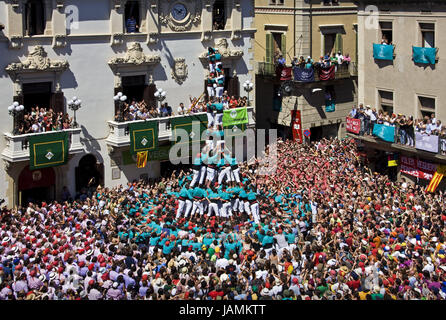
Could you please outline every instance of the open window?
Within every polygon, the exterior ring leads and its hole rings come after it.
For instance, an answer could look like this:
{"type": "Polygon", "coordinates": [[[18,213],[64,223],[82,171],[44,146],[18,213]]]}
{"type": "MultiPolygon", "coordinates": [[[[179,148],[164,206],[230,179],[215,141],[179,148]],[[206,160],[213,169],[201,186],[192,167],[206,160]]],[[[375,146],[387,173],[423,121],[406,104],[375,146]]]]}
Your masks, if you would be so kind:
{"type": "Polygon", "coordinates": [[[420,26],[421,38],[422,44],[421,42],[421,47],[432,48],[436,47],[435,46],[435,24],[433,23],[420,23],[419,26],[420,26]]]}
{"type": "Polygon", "coordinates": [[[125,30],[127,33],[131,33],[140,32],[140,16],[139,5],[139,1],[127,1],[125,5],[125,30]]]}
{"type": "Polygon", "coordinates": [[[381,109],[389,115],[393,115],[392,114],[394,110],[394,103],[393,92],[390,91],[378,90],[379,100],[379,105],[381,109]]]}
{"type": "Polygon", "coordinates": [[[226,21],[225,2],[224,0],[216,0],[213,7],[213,30],[224,30],[226,25],[226,21]]]}
{"type": "Polygon", "coordinates": [[[391,22],[381,22],[383,21],[379,22],[381,34],[381,44],[393,44],[393,23],[391,22]]]}
{"type": "Polygon", "coordinates": [[[328,33],[324,34],[324,54],[329,55],[331,56],[335,49],[336,35],[336,33],[328,33]]]}
{"type": "Polygon", "coordinates": [[[25,35],[31,36],[36,35],[40,35],[44,34],[45,28],[45,22],[44,5],[43,0],[28,0],[25,5],[25,10],[24,15],[25,19],[25,35]]]}

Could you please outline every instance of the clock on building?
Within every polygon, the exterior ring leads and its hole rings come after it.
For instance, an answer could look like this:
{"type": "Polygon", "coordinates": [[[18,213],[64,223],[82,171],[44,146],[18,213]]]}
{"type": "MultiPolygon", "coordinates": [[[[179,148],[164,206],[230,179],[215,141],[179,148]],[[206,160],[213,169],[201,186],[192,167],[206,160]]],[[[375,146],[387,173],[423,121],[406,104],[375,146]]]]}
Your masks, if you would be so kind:
{"type": "Polygon", "coordinates": [[[188,12],[187,8],[184,4],[180,3],[176,3],[172,8],[171,12],[172,18],[176,20],[176,21],[180,21],[184,20],[187,16],[188,12]]]}

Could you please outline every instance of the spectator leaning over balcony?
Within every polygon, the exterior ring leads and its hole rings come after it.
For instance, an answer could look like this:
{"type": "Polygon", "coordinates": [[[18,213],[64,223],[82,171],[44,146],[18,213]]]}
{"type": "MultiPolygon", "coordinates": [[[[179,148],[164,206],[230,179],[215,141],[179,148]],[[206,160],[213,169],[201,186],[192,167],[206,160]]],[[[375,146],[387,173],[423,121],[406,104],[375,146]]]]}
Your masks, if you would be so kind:
{"type": "Polygon", "coordinates": [[[343,57],[343,63],[344,63],[348,66],[350,64],[351,60],[351,58],[348,53],[344,56],[346,57],[343,57]]]}
{"type": "Polygon", "coordinates": [[[310,56],[309,57],[308,55],[307,60],[305,64],[305,68],[308,69],[313,68],[314,61],[312,60],[310,56]]]}
{"type": "Polygon", "coordinates": [[[340,66],[342,64],[344,60],[344,56],[342,55],[341,51],[338,51],[337,55],[336,53],[337,62],[340,66]]]}
{"type": "Polygon", "coordinates": [[[401,144],[405,144],[406,142],[406,137],[407,135],[406,130],[407,124],[406,126],[406,121],[405,117],[401,114],[398,114],[397,120],[396,122],[398,130],[398,137],[399,141],[401,144]]]}
{"type": "Polygon", "coordinates": [[[446,128],[442,128],[439,135],[440,139],[440,147],[441,153],[442,155],[446,155],[446,128]]]}
{"type": "Polygon", "coordinates": [[[184,105],[185,104],[181,102],[178,107],[177,110],[178,115],[184,115],[186,113],[186,109],[184,105]]]}
{"type": "Polygon", "coordinates": [[[354,118],[356,118],[357,112],[357,108],[355,104],[352,108],[352,109],[349,114],[349,117],[354,118]]]}
{"type": "Polygon", "coordinates": [[[294,56],[292,61],[291,64],[293,68],[296,67],[300,66],[299,65],[299,58],[298,60],[297,56],[294,56]]]}
{"type": "Polygon", "coordinates": [[[365,129],[365,120],[366,116],[364,110],[362,102],[359,106],[359,108],[357,118],[361,120],[360,123],[361,123],[360,128],[360,134],[361,136],[364,135],[365,129]]]}
{"type": "Polygon", "coordinates": [[[364,111],[364,129],[365,135],[369,135],[370,127],[370,114],[369,114],[371,110],[370,105],[367,105],[364,111]]]}

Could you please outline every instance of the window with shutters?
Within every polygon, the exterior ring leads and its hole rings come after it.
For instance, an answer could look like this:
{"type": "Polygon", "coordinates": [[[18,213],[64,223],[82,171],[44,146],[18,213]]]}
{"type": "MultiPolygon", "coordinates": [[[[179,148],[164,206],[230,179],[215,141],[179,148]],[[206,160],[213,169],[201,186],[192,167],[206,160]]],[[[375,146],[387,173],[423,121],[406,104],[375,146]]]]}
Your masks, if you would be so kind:
{"type": "Polygon", "coordinates": [[[273,48],[272,46],[273,56],[273,62],[276,62],[280,55],[282,55],[286,60],[286,36],[284,33],[274,32],[272,34],[272,40],[273,48]]]}
{"type": "Polygon", "coordinates": [[[427,117],[431,118],[432,114],[435,116],[436,106],[436,99],[432,97],[420,96],[418,96],[418,117],[421,118],[427,117]]]}
{"type": "Polygon", "coordinates": [[[44,34],[45,28],[45,15],[44,4],[43,0],[29,0],[25,3],[24,14],[24,19],[25,35],[30,36],[36,35],[40,35],[44,34]]]}
{"type": "Polygon", "coordinates": [[[265,68],[264,72],[267,74],[273,74],[274,72],[274,43],[273,36],[271,33],[267,33],[266,36],[266,42],[265,63],[265,68]]]}
{"type": "Polygon", "coordinates": [[[433,23],[419,23],[419,26],[421,34],[421,47],[432,48],[436,47],[435,46],[435,24],[433,23]]]}

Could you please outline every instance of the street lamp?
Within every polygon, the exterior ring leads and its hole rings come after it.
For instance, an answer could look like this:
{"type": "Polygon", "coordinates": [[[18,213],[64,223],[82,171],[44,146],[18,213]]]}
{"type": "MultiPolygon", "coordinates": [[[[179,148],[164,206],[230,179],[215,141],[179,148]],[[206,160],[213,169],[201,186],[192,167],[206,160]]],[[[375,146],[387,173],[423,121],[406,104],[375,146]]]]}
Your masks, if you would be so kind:
{"type": "Polygon", "coordinates": [[[250,104],[249,93],[253,90],[253,86],[254,86],[252,82],[250,80],[246,80],[244,84],[243,85],[244,90],[247,92],[248,96],[248,106],[250,106],[250,104]]]}
{"type": "Polygon", "coordinates": [[[8,110],[10,115],[13,116],[14,121],[13,126],[13,132],[11,132],[15,135],[18,134],[19,130],[18,129],[18,125],[16,117],[24,110],[24,106],[19,104],[18,102],[13,102],[13,104],[12,105],[8,107],[8,110]]]}
{"type": "Polygon", "coordinates": [[[162,100],[163,102],[166,98],[166,93],[163,89],[159,88],[154,94],[155,98],[160,102],[160,109],[161,111],[161,106],[162,100]]]}
{"type": "Polygon", "coordinates": [[[68,101],[68,104],[67,102],[69,109],[71,109],[74,113],[74,119],[73,128],[77,128],[78,126],[78,124],[76,120],[76,111],[80,109],[82,101],[76,97],[73,97],[72,100],[68,101]]]}
{"type": "Polygon", "coordinates": [[[112,98],[119,103],[119,110],[120,114],[118,120],[118,122],[123,122],[124,120],[123,109],[124,103],[127,99],[127,98],[122,92],[118,92],[118,94],[112,98]]]}

